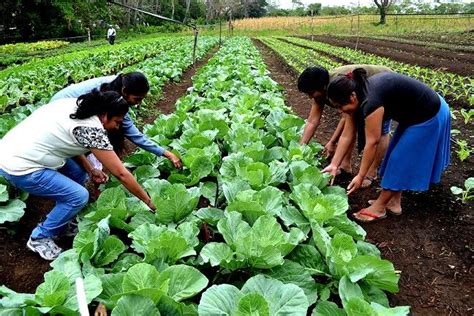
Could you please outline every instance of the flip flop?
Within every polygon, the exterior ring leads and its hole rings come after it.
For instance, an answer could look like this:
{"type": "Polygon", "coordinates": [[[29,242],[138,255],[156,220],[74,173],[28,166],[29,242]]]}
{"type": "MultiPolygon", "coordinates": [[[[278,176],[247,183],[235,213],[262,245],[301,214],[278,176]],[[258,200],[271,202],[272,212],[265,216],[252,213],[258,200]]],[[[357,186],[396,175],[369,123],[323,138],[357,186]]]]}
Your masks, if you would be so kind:
{"type": "MultiPolygon", "coordinates": [[[[401,208],[400,212],[396,212],[388,208],[385,209],[392,215],[398,216],[402,215],[402,210],[401,208]]],[[[376,201],[374,200],[368,200],[368,204],[370,205],[374,205],[372,204],[376,201]]]]}
{"type": "Polygon", "coordinates": [[[382,214],[377,214],[369,213],[366,208],[364,208],[359,211],[355,213],[352,214],[352,217],[357,221],[363,223],[368,223],[381,220],[386,218],[387,216],[387,214],[386,213],[382,214]],[[359,218],[354,215],[357,214],[358,214],[367,216],[373,219],[371,219],[371,220],[359,218]]]}

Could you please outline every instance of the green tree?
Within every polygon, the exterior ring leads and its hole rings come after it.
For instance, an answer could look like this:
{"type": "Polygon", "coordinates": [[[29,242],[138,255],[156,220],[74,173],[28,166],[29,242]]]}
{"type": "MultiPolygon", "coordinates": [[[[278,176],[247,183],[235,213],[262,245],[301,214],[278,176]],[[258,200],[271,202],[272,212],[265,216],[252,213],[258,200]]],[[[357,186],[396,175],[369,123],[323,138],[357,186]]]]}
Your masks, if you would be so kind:
{"type": "Polygon", "coordinates": [[[320,15],[321,11],[322,5],[321,3],[312,3],[311,5],[310,3],[307,9],[308,15],[312,15],[311,14],[312,11],[314,15],[320,15]]]}
{"type": "Polygon", "coordinates": [[[386,15],[389,8],[395,1],[396,0],[374,0],[374,2],[379,10],[380,16],[380,20],[379,24],[384,25],[386,22],[386,15]]]}

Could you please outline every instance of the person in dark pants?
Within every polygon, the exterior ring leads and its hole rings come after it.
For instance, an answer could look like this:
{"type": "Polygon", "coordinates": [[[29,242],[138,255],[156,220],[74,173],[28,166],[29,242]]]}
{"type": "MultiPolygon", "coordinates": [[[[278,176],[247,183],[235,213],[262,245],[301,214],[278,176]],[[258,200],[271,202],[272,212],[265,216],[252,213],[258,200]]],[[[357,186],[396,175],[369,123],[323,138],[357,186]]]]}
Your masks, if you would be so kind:
{"type": "Polygon", "coordinates": [[[115,41],[116,33],[115,27],[114,29],[112,25],[110,25],[107,32],[107,38],[110,44],[113,45],[115,41]]]}
{"type": "Polygon", "coordinates": [[[328,85],[328,96],[331,103],[343,112],[351,114],[360,111],[365,122],[365,136],[366,140],[360,170],[348,186],[348,194],[352,193],[361,187],[362,182],[375,156],[376,148],[381,136],[381,128],[383,120],[390,119],[398,122],[398,126],[392,138],[380,168],[381,184],[383,190],[375,201],[369,201],[372,205],[353,214],[357,221],[366,222],[382,219],[386,217],[386,211],[399,216],[402,210],[401,205],[402,191],[427,191],[431,183],[439,183],[443,172],[450,163],[450,114],[449,107],[443,98],[428,86],[419,81],[404,75],[396,73],[383,73],[375,75],[367,79],[367,72],[360,68],[354,70],[350,76],[343,76],[335,79],[328,85]]]}

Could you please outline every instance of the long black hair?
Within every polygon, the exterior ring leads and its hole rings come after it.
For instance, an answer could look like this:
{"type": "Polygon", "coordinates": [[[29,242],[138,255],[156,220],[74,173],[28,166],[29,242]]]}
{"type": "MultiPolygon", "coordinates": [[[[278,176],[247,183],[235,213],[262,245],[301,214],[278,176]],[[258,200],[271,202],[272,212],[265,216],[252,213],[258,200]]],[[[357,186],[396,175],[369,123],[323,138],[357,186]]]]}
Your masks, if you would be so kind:
{"type": "Polygon", "coordinates": [[[121,94],[124,93],[128,95],[146,95],[150,89],[148,81],[146,77],[143,73],[137,72],[131,72],[126,74],[119,74],[112,82],[108,83],[103,83],[100,87],[100,91],[104,92],[107,91],[113,91],[117,92],[121,94]]]}
{"type": "Polygon", "coordinates": [[[308,94],[313,93],[316,91],[320,91],[320,92],[324,91],[329,82],[329,75],[328,70],[323,67],[319,66],[315,66],[313,67],[309,67],[304,70],[299,77],[297,85],[299,91],[308,94]]]}
{"type": "Polygon", "coordinates": [[[367,73],[365,69],[361,68],[357,68],[343,76],[339,76],[334,79],[329,83],[328,90],[328,98],[333,102],[341,106],[345,105],[350,103],[350,99],[352,92],[356,93],[360,105],[366,98],[368,84],[367,79],[367,73]]]}
{"type": "Polygon", "coordinates": [[[95,115],[99,115],[106,114],[108,118],[125,115],[129,111],[129,106],[126,100],[118,93],[114,91],[101,92],[95,89],[90,92],[82,95],[77,100],[77,109],[75,113],[70,114],[70,118],[75,119],[86,119],[95,115]]]}

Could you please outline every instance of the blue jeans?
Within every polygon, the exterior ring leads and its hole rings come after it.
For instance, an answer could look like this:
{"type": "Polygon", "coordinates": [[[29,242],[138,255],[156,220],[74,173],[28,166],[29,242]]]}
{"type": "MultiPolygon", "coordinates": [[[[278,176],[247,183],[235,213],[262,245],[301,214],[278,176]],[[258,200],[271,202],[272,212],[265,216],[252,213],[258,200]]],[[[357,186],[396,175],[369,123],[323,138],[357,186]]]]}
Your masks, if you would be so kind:
{"type": "Polygon", "coordinates": [[[33,231],[31,235],[33,239],[47,238],[57,236],[64,230],[66,225],[87,203],[89,198],[89,194],[84,184],[87,179],[87,174],[83,168],[72,159],[68,159],[63,167],[59,170],[43,169],[25,175],[19,176],[11,175],[0,169],[0,176],[2,176],[12,184],[18,188],[34,195],[50,198],[56,201],[56,205],[47,216],[46,220],[38,225],[33,231]]]}

